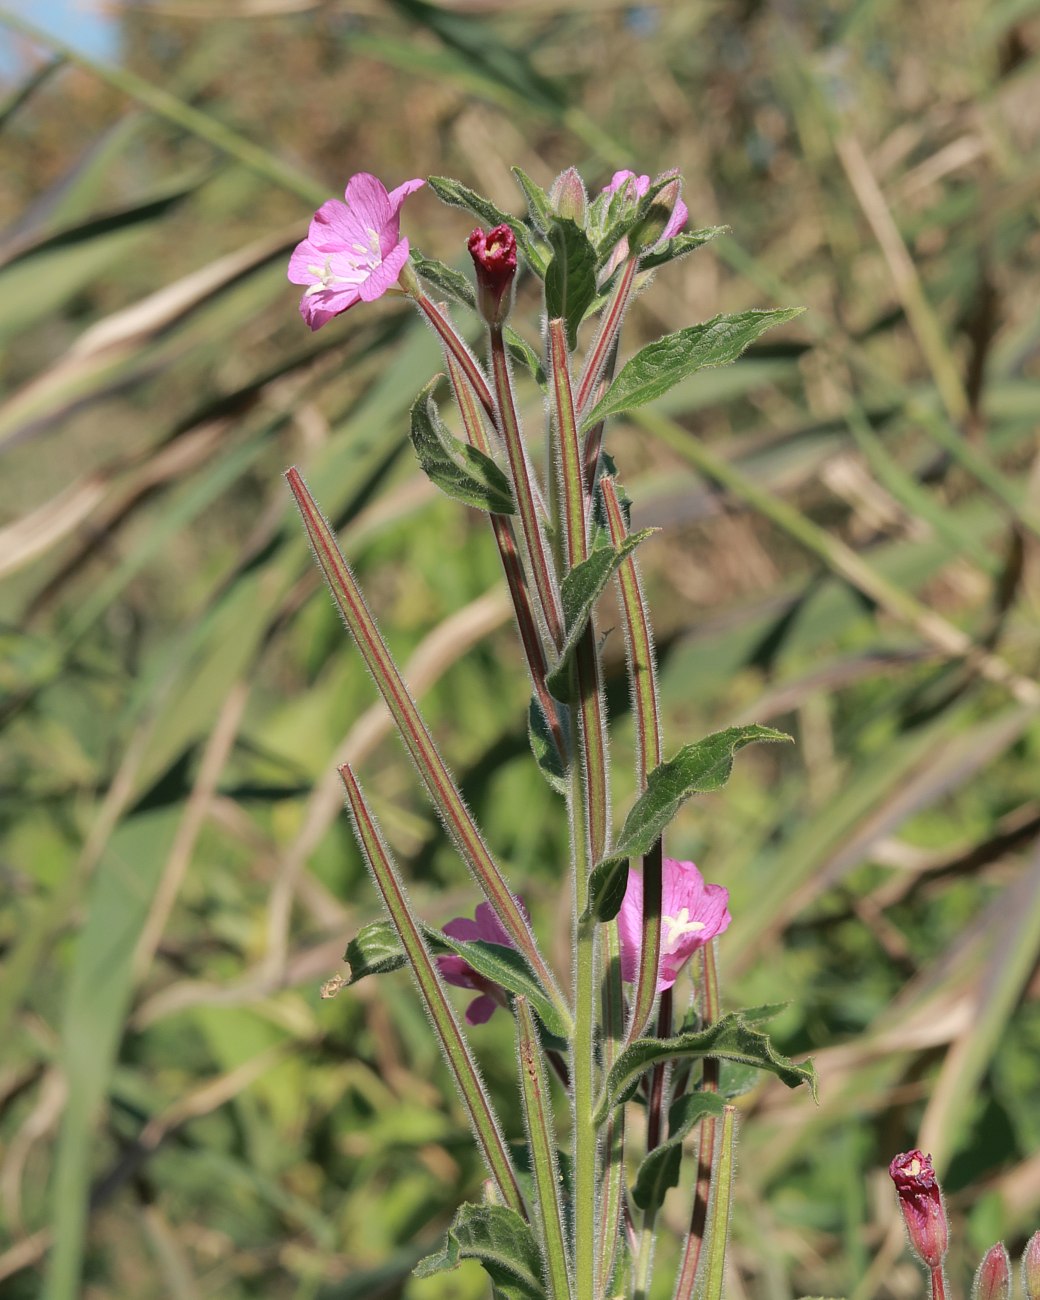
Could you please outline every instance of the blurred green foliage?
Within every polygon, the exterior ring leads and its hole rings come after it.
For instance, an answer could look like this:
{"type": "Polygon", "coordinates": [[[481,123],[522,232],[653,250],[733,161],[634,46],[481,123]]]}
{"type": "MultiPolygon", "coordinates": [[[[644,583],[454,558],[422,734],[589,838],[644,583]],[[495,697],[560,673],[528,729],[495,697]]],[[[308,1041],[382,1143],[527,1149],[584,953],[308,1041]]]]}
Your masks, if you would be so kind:
{"type": "MultiPolygon", "coordinates": [[[[524,892],[549,952],[564,951],[557,919],[566,852],[561,809],[527,755],[525,682],[484,521],[432,493],[406,442],[408,404],[439,363],[435,344],[408,310],[385,301],[307,336],[283,268],[313,206],[363,168],[394,184],[414,174],[451,174],[517,211],[512,163],[543,184],[573,162],[596,187],[617,167],[682,168],[694,225],[728,223],[734,232],[662,275],[630,312],[626,346],[725,310],[808,303],[809,313],[730,370],[700,374],[608,439],[643,524],[665,528],[641,553],[657,620],[668,748],[749,718],[793,731],[798,747],[743,759],[726,791],[685,808],[668,844],[731,889],[735,921],[722,947],[725,998],[735,1004],[792,999],[778,1026],[783,1051],[816,1053],[823,1101],[765,1086],[745,1100],[729,1295],[918,1295],[884,1171],[893,1153],[921,1141],[946,1172],[959,1280],[996,1235],[1020,1244],[1040,1216],[1036,1063],[1040,1042],[1040,834],[1038,359],[1040,16],[1035,0],[776,5],[710,0],[624,6],[607,0],[218,4],[171,1],[124,10],[122,69],[87,68],[20,37],[1,109],[5,187],[0,198],[0,418],[3,977],[0,986],[0,1294],[13,1297],[473,1297],[484,1294],[478,1269],[420,1283],[407,1278],[482,1174],[408,977],[394,974],[323,1003],[316,992],[377,904],[341,813],[336,761],[357,764],[426,919],[439,925],[475,902],[318,581],[279,475],[297,461],[332,520],[478,818],[524,892]]],[[[404,229],[424,252],[461,266],[468,221],[424,192],[408,202],[404,229]]],[[[472,1035],[501,1112],[513,1115],[513,1037],[502,1016],[472,1035]]],[[[622,645],[608,636],[620,818],[632,794],[622,645]]],[[[663,1221],[681,1235],[689,1188],[670,1193],[663,1221]]],[[[525,392],[530,428],[539,427],[541,396],[525,392]]],[[[522,292],[516,322],[538,343],[522,292]]]]}

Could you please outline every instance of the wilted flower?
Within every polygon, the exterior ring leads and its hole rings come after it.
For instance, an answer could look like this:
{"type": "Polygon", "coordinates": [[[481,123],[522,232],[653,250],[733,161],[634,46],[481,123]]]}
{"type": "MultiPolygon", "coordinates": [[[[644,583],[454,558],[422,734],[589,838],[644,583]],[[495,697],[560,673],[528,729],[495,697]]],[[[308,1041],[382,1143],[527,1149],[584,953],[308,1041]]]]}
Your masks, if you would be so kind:
{"type": "Polygon", "coordinates": [[[896,1156],[890,1164],[889,1172],[897,1191],[901,1211],[906,1225],[911,1247],[924,1263],[933,1270],[940,1266],[947,1250],[948,1240],[948,1227],[940,1188],[930,1157],[917,1149],[896,1156]]]}
{"type": "Polygon", "coordinates": [[[400,236],[400,209],[406,197],[426,183],[421,179],[410,180],[388,193],[381,181],[369,173],[355,174],[347,183],[344,202],[329,200],[318,209],[311,222],[307,238],[296,247],[289,261],[288,278],[293,283],[307,286],[299,308],[308,326],[314,331],[360,301],[371,302],[383,295],[397,280],[409,256],[409,241],[400,236]]]}
{"type": "MultiPolygon", "coordinates": [[[[498,1006],[507,1006],[507,999],[504,989],[476,971],[461,955],[438,955],[435,960],[442,976],[448,983],[460,987],[478,990],[480,995],[471,1002],[466,1011],[466,1021],[474,1025],[486,1022],[498,1006]]],[[[455,918],[443,927],[444,933],[454,939],[466,941],[480,940],[506,947],[513,947],[512,941],[489,903],[483,902],[476,907],[474,919],[463,917],[455,918]]],[[[516,899],[526,919],[528,915],[522,900],[516,899]]]]}
{"type": "MultiPolygon", "coordinates": [[[[660,930],[660,960],[657,985],[658,992],[672,987],[682,968],[696,951],[729,926],[731,918],[728,908],[728,891],[720,885],[706,883],[694,862],[664,858],[662,866],[662,910],[660,930]]],[[[643,883],[641,871],[633,868],[629,871],[627,887],[618,917],[622,979],[633,983],[638,976],[642,937],[643,883]]]]}
{"type": "Polygon", "coordinates": [[[500,324],[508,314],[510,290],[517,270],[517,256],[515,235],[509,226],[503,223],[486,232],[479,228],[473,229],[468,240],[468,248],[474,263],[478,287],[478,305],[483,318],[491,324],[500,324]]]}
{"type": "Polygon", "coordinates": [[[1007,1250],[1003,1243],[997,1243],[988,1250],[976,1274],[971,1292],[972,1300],[1011,1300],[1011,1263],[1007,1250]]]}

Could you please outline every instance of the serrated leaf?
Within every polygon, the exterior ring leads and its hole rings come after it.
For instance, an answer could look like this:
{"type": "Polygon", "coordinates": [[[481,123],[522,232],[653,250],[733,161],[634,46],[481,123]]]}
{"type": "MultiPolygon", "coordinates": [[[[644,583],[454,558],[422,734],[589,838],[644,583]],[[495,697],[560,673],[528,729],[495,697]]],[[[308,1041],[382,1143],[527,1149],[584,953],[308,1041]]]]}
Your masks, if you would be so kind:
{"type": "Polygon", "coordinates": [[[619,1055],[608,1075],[603,1097],[597,1110],[597,1123],[603,1122],[613,1105],[635,1086],[642,1075],[656,1064],[671,1060],[711,1057],[740,1062],[774,1074],[791,1089],[807,1083],[815,1100],[817,1096],[816,1073],[811,1061],[797,1064],[776,1050],[767,1034],[746,1023],[739,1013],[729,1013],[705,1029],[664,1040],[649,1038],[638,1039],[619,1055]]]}
{"type": "Polygon", "coordinates": [[[596,252],[584,231],[572,219],[554,217],[549,234],[552,257],[545,274],[545,299],[547,316],[551,319],[563,319],[566,323],[569,348],[573,351],[577,342],[577,331],[587,308],[596,295],[596,252]]]}
{"type": "Polygon", "coordinates": [[[609,920],[616,916],[624,896],[627,881],[628,859],[645,855],[661,835],[682,804],[693,794],[710,792],[722,788],[729,779],[736,751],[757,741],[791,741],[791,736],[773,729],[752,724],[723,730],[682,748],[673,758],[662,763],[649,774],[646,789],[630,810],[618,840],[610,855],[596,866],[589,878],[589,905],[582,919],[609,920]]]}
{"type": "Polygon", "coordinates": [[[590,427],[613,414],[645,405],[662,396],[679,382],[701,369],[725,365],[736,360],[749,345],[768,329],[786,322],[801,314],[802,308],[757,310],[731,315],[721,315],[709,321],[670,334],[646,346],[626,363],[602,399],[582,421],[583,427],[590,427]]]}
{"type": "Polygon", "coordinates": [[[426,257],[416,249],[412,247],[411,254],[417,274],[449,298],[476,310],[476,296],[474,287],[470,279],[462,272],[438,260],[426,257]]]}
{"type": "Polygon", "coordinates": [[[547,675],[547,684],[554,697],[566,699],[569,685],[568,680],[570,663],[579,640],[587,625],[594,605],[615,572],[636,547],[657,530],[649,528],[628,536],[619,548],[604,546],[592,552],[587,559],[566,574],[561,584],[561,598],[565,619],[566,635],[557,660],[547,675]]]}
{"type": "Polygon", "coordinates": [[[515,512],[511,486],[504,472],[484,453],[454,437],[441,420],[432,392],[439,380],[438,375],[421,390],[412,408],[411,417],[411,439],[421,466],[432,482],[448,495],[473,507],[497,514],[511,514],[515,512]]]}
{"type": "MultiPolygon", "coordinates": [[[[569,787],[568,770],[558,751],[543,710],[536,696],[532,696],[529,708],[528,720],[529,742],[538,767],[549,784],[558,793],[566,797],[569,787]]],[[[561,726],[565,732],[569,725],[567,712],[560,709],[559,714],[561,726]]]]}
{"type": "Polygon", "coordinates": [[[348,944],[343,958],[351,970],[348,985],[353,985],[366,976],[387,973],[398,969],[407,964],[407,958],[395,928],[390,921],[377,921],[364,926],[348,944]]]}
{"type": "Polygon", "coordinates": [[[652,270],[696,250],[720,235],[729,233],[730,226],[716,226],[678,234],[670,239],[659,243],[639,258],[640,271],[652,270]]]}
{"type": "Polygon", "coordinates": [[[438,944],[464,958],[469,965],[480,974],[511,993],[524,995],[549,1032],[561,1038],[568,1037],[568,1027],[547,995],[533,975],[520,953],[510,947],[481,940],[457,940],[440,932],[436,932],[436,940],[438,944]]]}
{"type": "Polygon", "coordinates": [[[493,202],[454,179],[443,177],[429,177],[428,182],[439,198],[448,205],[464,208],[472,212],[491,227],[502,224],[508,225],[513,232],[520,250],[525,259],[539,277],[544,277],[547,263],[546,257],[536,245],[522,221],[503,212],[493,202]]]}
{"type": "Polygon", "coordinates": [[[540,1254],[531,1229],[515,1211],[501,1205],[476,1205],[467,1203],[460,1206],[448,1231],[445,1244],[441,1250],[424,1258],[413,1269],[414,1276],[424,1278],[455,1269],[463,1260],[474,1259],[482,1265],[497,1290],[510,1300],[544,1300],[544,1291],[540,1254]]]}
{"type": "Polygon", "coordinates": [[[548,194],[519,167],[514,165],[511,169],[512,173],[523,191],[528,205],[529,215],[533,223],[544,232],[548,232],[552,222],[553,214],[548,194]]]}
{"type": "Polygon", "coordinates": [[[725,1102],[718,1094],[706,1092],[695,1092],[682,1095],[673,1103],[669,1111],[668,1139],[649,1153],[640,1165],[632,1191],[633,1200],[643,1210],[659,1208],[668,1189],[678,1184],[681,1165],[683,1140],[703,1117],[710,1114],[718,1116],[723,1113],[725,1102]]]}

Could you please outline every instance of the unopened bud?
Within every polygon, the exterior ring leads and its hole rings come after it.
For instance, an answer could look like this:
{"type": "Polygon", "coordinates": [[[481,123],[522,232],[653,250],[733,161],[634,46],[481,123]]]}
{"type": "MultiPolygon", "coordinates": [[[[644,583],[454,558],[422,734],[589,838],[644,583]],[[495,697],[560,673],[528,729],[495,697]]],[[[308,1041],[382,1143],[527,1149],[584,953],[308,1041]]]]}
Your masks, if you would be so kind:
{"type": "Polygon", "coordinates": [[[632,246],[637,249],[650,249],[662,240],[674,236],[686,222],[688,211],[681,198],[681,178],[677,175],[654,197],[644,218],[633,231],[631,237],[632,246]]]}
{"type": "Polygon", "coordinates": [[[1022,1257],[1022,1279],[1023,1289],[1028,1300],[1040,1300],[1040,1231],[1036,1231],[1027,1244],[1022,1257]]]}
{"type": "Polygon", "coordinates": [[[981,1263],[975,1277],[971,1293],[971,1300],[1011,1300],[1011,1264],[1007,1250],[1003,1243],[997,1243],[988,1250],[981,1263]]]}
{"type": "Polygon", "coordinates": [[[571,219],[581,227],[585,226],[588,202],[587,193],[581,177],[574,167],[570,167],[559,175],[552,186],[549,196],[551,208],[558,217],[571,219]]]}
{"type": "Polygon", "coordinates": [[[503,223],[486,233],[480,228],[473,230],[468,239],[468,247],[474,263],[478,288],[478,308],[488,324],[499,325],[507,318],[510,306],[510,293],[517,267],[516,239],[509,225],[503,223]]]}
{"type": "Polygon", "coordinates": [[[930,1157],[917,1149],[894,1157],[888,1169],[895,1185],[911,1248],[931,1270],[940,1267],[948,1246],[948,1227],[941,1192],[930,1157]]]}

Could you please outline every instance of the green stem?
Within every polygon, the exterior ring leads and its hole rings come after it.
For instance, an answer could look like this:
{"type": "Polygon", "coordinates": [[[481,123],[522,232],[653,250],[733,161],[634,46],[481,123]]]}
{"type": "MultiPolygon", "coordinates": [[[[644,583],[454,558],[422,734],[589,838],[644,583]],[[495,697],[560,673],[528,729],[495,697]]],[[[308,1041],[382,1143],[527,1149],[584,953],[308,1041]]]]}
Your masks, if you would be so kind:
{"type": "Polygon", "coordinates": [[[398,730],[431,797],[468,868],[490,902],[516,948],[520,951],[569,1026],[572,1015],[551,971],[540,952],[528,922],[488,850],[416,706],[363,599],[355,579],[338,546],[332,530],[320,512],[297,469],[291,468],[286,475],[317,559],[350,632],[391,713],[398,730]]]}
{"type": "Polygon", "coordinates": [[[564,624],[559,592],[548,549],[538,516],[534,497],[532,469],[524,447],[514,402],[506,350],[501,326],[489,326],[492,373],[498,401],[500,428],[505,445],[527,558],[548,635],[557,651],[563,643],[564,624]]]}
{"type": "Polygon", "coordinates": [[[346,789],[358,841],[410,963],[440,1042],[466,1108],[473,1129],[499,1191],[508,1207],[526,1216],[525,1208],[499,1126],[460,1027],[444,993],[432,959],[417,925],[398,871],[387,850],[380,831],[349,765],[339,768],[346,789]]]}
{"type": "Polygon", "coordinates": [[[572,1294],[561,1203],[555,1132],[551,1102],[542,1051],[533,1017],[526,998],[519,995],[514,1002],[518,1039],[518,1050],[522,1097],[539,1210],[538,1222],[550,1285],[551,1300],[569,1300],[572,1294]]]}
{"type": "MultiPolygon", "coordinates": [[[[511,520],[506,516],[491,513],[490,520],[509,590],[532,685],[556,748],[561,768],[565,768],[568,759],[567,746],[557,703],[546,686],[546,660],[511,520]]],[[[446,349],[445,356],[455,397],[469,441],[484,454],[491,457],[492,449],[470,385],[452,352],[446,349]]]]}

